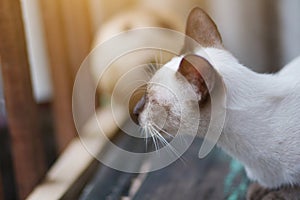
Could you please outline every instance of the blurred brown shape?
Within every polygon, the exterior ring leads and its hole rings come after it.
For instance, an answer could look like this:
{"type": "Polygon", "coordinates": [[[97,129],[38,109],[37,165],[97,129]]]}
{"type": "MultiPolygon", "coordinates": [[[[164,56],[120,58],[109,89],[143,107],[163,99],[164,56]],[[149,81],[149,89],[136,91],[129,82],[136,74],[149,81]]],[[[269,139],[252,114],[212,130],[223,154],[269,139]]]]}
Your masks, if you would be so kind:
{"type": "Polygon", "coordinates": [[[2,177],[0,172],[0,200],[3,200],[4,198],[3,190],[2,177]]]}
{"type": "Polygon", "coordinates": [[[39,126],[39,119],[37,110],[37,106],[33,98],[27,52],[22,15],[20,5],[20,1],[16,0],[0,0],[0,31],[1,35],[0,40],[0,50],[4,91],[6,103],[6,108],[9,128],[11,136],[13,159],[14,157],[14,168],[18,188],[19,198],[24,199],[32,190],[41,178],[45,170],[44,154],[39,126]]]}
{"type": "Polygon", "coordinates": [[[53,80],[54,100],[53,104],[56,133],[56,137],[58,144],[58,149],[60,153],[63,150],[74,136],[76,136],[76,131],[74,125],[72,113],[72,91],[74,79],[81,63],[89,51],[90,47],[91,35],[87,5],[87,1],[79,0],[70,1],[66,0],[62,1],[56,0],[50,1],[41,1],[41,6],[45,27],[46,36],[50,58],[51,71],[53,80]]]}

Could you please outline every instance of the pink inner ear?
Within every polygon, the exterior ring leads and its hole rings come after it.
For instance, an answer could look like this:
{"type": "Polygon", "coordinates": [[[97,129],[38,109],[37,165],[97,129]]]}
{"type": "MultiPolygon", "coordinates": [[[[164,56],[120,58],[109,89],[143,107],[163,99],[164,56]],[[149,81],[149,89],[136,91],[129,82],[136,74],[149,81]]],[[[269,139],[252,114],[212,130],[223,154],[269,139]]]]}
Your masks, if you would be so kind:
{"type": "MultiPolygon", "coordinates": [[[[221,35],[220,34],[216,25],[214,22],[205,11],[200,8],[196,7],[190,13],[187,21],[186,28],[186,35],[198,42],[201,46],[206,47],[210,47],[223,48],[221,35]]],[[[185,46],[188,46],[188,44],[185,44],[185,46]]],[[[188,47],[185,47],[186,48],[188,49],[188,47]]],[[[188,43],[187,40],[186,43],[188,43]]]]}
{"type": "Polygon", "coordinates": [[[195,68],[198,67],[193,65],[197,64],[196,65],[206,64],[200,61],[199,59],[200,57],[192,55],[191,55],[183,58],[181,62],[179,67],[178,72],[185,77],[188,82],[193,85],[196,90],[195,92],[200,95],[201,95],[201,99],[206,99],[206,98],[208,95],[208,88],[205,82],[198,69],[195,68]]]}

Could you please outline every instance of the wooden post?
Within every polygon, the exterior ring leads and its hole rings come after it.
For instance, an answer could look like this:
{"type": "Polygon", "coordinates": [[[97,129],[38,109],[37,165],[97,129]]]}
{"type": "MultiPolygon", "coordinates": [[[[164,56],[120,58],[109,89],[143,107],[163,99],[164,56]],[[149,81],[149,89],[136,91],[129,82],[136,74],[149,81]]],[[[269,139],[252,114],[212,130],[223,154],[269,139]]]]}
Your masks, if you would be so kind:
{"type": "Polygon", "coordinates": [[[41,136],[39,132],[39,120],[37,110],[37,106],[34,101],[32,91],[29,67],[27,51],[22,16],[19,0],[0,0],[0,49],[1,63],[3,78],[4,94],[6,102],[6,107],[9,130],[11,134],[12,149],[15,174],[18,187],[18,191],[20,199],[24,199],[31,191],[41,178],[42,175],[45,170],[45,164],[43,158],[43,150],[41,140],[41,136]]]}
{"type": "Polygon", "coordinates": [[[75,78],[76,73],[85,57],[87,56],[90,50],[91,42],[92,38],[91,23],[88,6],[88,1],[82,0],[61,0],[62,12],[63,20],[64,24],[64,28],[66,35],[67,48],[69,55],[73,78],[75,78]]]}
{"type": "MultiPolygon", "coordinates": [[[[74,81],[77,72],[81,64],[88,54],[91,49],[92,35],[91,19],[89,9],[88,1],[84,0],[61,0],[62,12],[66,37],[67,45],[70,61],[70,65],[74,81]]],[[[87,102],[84,93],[90,89],[92,84],[92,80],[91,74],[85,74],[84,81],[85,85],[80,88],[82,95],[76,97],[76,105],[80,113],[81,117],[85,119],[86,122],[89,118],[90,113],[84,106],[87,102]]]]}
{"type": "MultiPolygon", "coordinates": [[[[83,0],[53,0],[51,1],[40,1],[43,15],[50,58],[52,75],[54,84],[54,113],[56,125],[56,130],[59,152],[63,150],[71,139],[75,136],[76,131],[74,125],[72,114],[72,90],[75,77],[80,65],[89,52],[91,41],[91,25],[88,9],[88,2],[83,0]]],[[[91,81],[91,78],[85,79],[91,81]]],[[[82,112],[84,116],[84,110],[82,112]]]]}
{"type": "Polygon", "coordinates": [[[4,200],[4,196],[3,187],[2,180],[1,171],[0,174],[0,200],[4,200]]]}
{"type": "Polygon", "coordinates": [[[60,0],[41,0],[40,2],[41,6],[46,36],[50,60],[51,70],[53,83],[54,97],[53,107],[54,113],[56,134],[56,138],[58,145],[58,152],[60,153],[67,145],[70,141],[75,135],[76,131],[74,126],[72,114],[72,72],[69,67],[70,64],[66,46],[67,46],[63,25],[62,17],[61,15],[60,0]]]}
{"type": "MultiPolygon", "coordinates": [[[[64,28],[66,36],[68,54],[70,59],[70,67],[71,67],[73,82],[80,66],[90,51],[92,39],[92,35],[91,18],[89,10],[89,1],[83,0],[61,0],[62,16],[63,16],[64,28]]],[[[79,111],[82,118],[86,119],[87,122],[90,113],[85,108],[86,101],[84,93],[81,95],[75,97],[79,107],[79,111]]],[[[92,78],[90,74],[85,74],[84,81],[85,85],[81,89],[82,92],[87,91],[92,84],[92,78]]]]}

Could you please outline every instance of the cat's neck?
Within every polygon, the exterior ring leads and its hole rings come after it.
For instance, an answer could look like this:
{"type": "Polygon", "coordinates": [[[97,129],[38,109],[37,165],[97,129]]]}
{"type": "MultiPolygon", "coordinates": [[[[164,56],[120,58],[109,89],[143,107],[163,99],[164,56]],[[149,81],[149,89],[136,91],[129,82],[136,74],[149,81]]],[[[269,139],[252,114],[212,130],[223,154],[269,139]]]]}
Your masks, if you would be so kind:
{"type": "Polygon", "coordinates": [[[266,103],[270,97],[281,96],[284,89],[281,85],[278,84],[277,77],[271,74],[261,74],[254,72],[241,64],[227,51],[213,48],[206,48],[206,49],[198,51],[195,53],[201,56],[206,58],[220,74],[224,81],[227,92],[227,109],[247,109],[250,107],[256,107],[263,103],[266,103]]]}
{"type": "MultiPolygon", "coordinates": [[[[221,75],[223,79],[227,91],[226,120],[223,131],[217,144],[228,153],[242,162],[247,166],[251,166],[254,160],[269,155],[261,153],[264,152],[264,144],[260,145],[260,142],[267,142],[271,138],[269,134],[273,131],[265,124],[269,124],[270,114],[281,104],[277,104],[277,100],[284,96],[285,89],[283,84],[279,84],[278,75],[264,74],[259,74],[254,72],[240,64],[231,54],[223,50],[211,49],[206,49],[207,58],[221,75]]],[[[200,52],[200,56],[204,56],[202,52],[200,52]]],[[[264,158],[266,161],[268,158],[264,158]]]]}

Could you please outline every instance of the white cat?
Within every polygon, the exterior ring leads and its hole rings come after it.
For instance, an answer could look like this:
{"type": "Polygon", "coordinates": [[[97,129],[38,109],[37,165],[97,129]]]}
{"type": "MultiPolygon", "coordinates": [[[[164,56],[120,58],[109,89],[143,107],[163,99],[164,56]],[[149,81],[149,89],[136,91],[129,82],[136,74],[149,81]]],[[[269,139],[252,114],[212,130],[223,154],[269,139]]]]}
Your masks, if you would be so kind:
{"type": "Polygon", "coordinates": [[[223,47],[220,35],[214,23],[206,13],[198,7],[191,11],[187,23],[186,34],[198,42],[204,48],[185,51],[183,55],[174,58],[155,73],[147,87],[147,91],[144,97],[137,105],[134,111],[138,116],[139,124],[145,129],[156,121],[162,120],[157,107],[164,108],[168,114],[163,130],[174,135],[180,124],[196,123],[196,119],[185,117],[181,121],[178,104],[189,113],[196,112],[189,102],[178,102],[169,91],[153,82],[171,85],[171,90],[176,91],[177,95],[193,95],[187,90],[189,81],[198,96],[200,111],[204,114],[201,120],[198,135],[203,138],[209,122],[210,98],[207,92],[212,92],[216,86],[216,81],[220,80],[224,82],[227,91],[226,120],[222,133],[217,144],[229,154],[240,161],[244,165],[249,178],[258,182],[262,185],[269,188],[275,188],[285,185],[296,185],[300,183],[300,57],[283,68],[280,72],[273,74],[259,74],[252,71],[241,64],[223,47]],[[209,80],[206,84],[197,69],[208,74],[209,80]],[[179,74],[183,75],[188,81],[184,82],[180,80],[179,74]]]}

